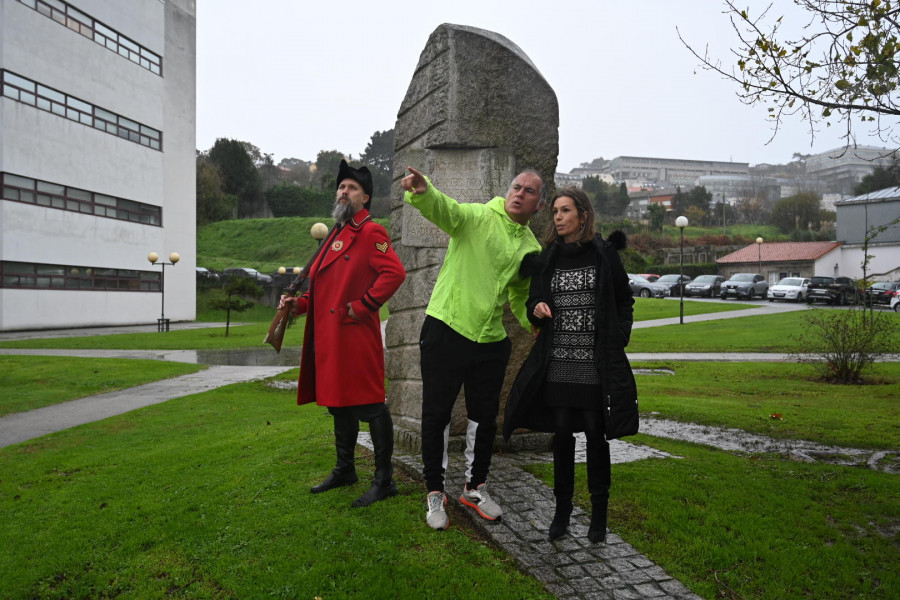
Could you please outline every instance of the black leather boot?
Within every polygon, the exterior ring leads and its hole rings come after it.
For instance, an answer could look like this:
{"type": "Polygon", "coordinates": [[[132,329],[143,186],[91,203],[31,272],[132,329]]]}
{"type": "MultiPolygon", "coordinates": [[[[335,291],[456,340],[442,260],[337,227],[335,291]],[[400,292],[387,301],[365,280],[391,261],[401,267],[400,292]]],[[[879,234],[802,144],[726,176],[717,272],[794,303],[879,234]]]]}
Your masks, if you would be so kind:
{"type": "Polygon", "coordinates": [[[574,480],[574,462],[575,440],[571,434],[558,434],[554,436],[553,446],[554,494],[556,501],[556,505],[554,517],[550,525],[548,537],[552,541],[561,537],[566,533],[573,508],[574,480]]]}
{"type": "Polygon", "coordinates": [[[608,442],[603,434],[587,435],[587,454],[588,488],[591,495],[592,512],[590,525],[588,531],[588,539],[593,543],[605,542],[607,529],[607,523],[608,503],[611,475],[609,447],[608,442]]]}
{"type": "Polygon", "coordinates": [[[311,492],[315,494],[320,493],[336,488],[351,485],[357,482],[358,478],[355,469],[354,457],[359,427],[358,421],[351,412],[335,408],[331,413],[334,419],[334,428],[337,463],[331,474],[321,483],[311,488],[311,492]]]}
{"type": "Polygon", "coordinates": [[[398,491],[392,477],[393,429],[392,419],[389,411],[385,405],[383,412],[378,416],[370,421],[369,427],[374,449],[375,467],[375,475],[370,489],[352,503],[352,507],[364,507],[389,497],[397,495],[398,491]]]}

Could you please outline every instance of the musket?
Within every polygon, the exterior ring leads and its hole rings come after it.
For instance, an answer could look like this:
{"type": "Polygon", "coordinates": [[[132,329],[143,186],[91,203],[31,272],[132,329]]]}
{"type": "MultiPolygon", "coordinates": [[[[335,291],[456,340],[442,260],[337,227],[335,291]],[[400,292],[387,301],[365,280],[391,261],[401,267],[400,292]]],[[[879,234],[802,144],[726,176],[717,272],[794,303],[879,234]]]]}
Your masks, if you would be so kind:
{"type": "MultiPolygon", "coordinates": [[[[276,353],[280,353],[286,329],[290,319],[290,312],[291,308],[290,304],[286,304],[283,308],[278,309],[271,323],[263,342],[272,345],[276,353]]],[[[335,230],[334,226],[328,233],[319,245],[307,264],[287,288],[284,290],[283,295],[295,295],[309,275],[310,269],[335,230]]]]}

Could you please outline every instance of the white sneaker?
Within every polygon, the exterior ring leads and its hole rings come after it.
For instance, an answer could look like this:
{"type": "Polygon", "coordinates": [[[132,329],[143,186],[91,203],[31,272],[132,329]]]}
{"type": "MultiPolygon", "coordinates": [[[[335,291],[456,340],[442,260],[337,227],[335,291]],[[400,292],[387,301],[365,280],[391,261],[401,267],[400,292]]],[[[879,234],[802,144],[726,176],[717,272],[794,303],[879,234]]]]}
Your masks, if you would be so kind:
{"type": "Polygon", "coordinates": [[[426,520],[428,525],[435,530],[445,530],[449,525],[449,519],[444,507],[447,502],[447,496],[442,492],[439,491],[429,492],[426,498],[427,510],[426,520]]]}
{"type": "Polygon", "coordinates": [[[460,498],[460,502],[474,509],[482,517],[489,520],[500,520],[502,516],[502,509],[497,503],[493,501],[487,491],[486,483],[482,483],[474,490],[468,490],[465,486],[463,492],[460,498]]]}

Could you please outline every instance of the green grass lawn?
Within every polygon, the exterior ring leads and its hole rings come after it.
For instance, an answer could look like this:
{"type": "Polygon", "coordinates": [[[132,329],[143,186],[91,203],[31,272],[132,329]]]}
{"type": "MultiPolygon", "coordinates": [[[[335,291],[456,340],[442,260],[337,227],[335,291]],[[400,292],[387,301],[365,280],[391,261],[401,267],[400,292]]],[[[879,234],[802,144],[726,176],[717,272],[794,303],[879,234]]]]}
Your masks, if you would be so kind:
{"type": "MultiPolygon", "coordinates": [[[[311,495],[308,490],[334,466],[331,422],[323,408],[295,406],[293,393],[253,382],[193,395],[0,449],[0,598],[407,598],[549,598],[539,583],[519,573],[512,558],[488,546],[455,514],[451,530],[437,534],[425,526],[421,482],[401,479],[399,496],[365,509],[351,510],[348,504],[368,487],[372,458],[361,448],[360,484],[326,494],[311,495]]],[[[614,465],[609,528],[705,599],[892,598],[900,587],[895,566],[900,533],[900,478],[864,469],[793,462],[773,455],[733,453],[638,434],[629,439],[682,457],[614,465]]],[[[637,375],[642,411],[665,418],[740,429],[778,438],[891,450],[900,449],[900,364],[877,364],[872,386],[840,386],[816,382],[809,366],[797,364],[657,361],[633,366],[671,369],[675,375],[637,375]]],[[[795,351],[789,340],[803,313],[785,313],[635,330],[629,351],[795,351]]],[[[5,406],[46,395],[99,393],[106,381],[122,387],[143,382],[144,362],[40,357],[0,357],[5,406]]],[[[223,329],[6,342],[2,346],[65,348],[196,349],[260,346],[270,315],[225,334],[223,329]]],[[[635,317],[640,320],[678,316],[679,302],[637,299],[635,317]]],[[[738,305],[685,301],[685,314],[710,307],[736,309],[738,305]]],[[[578,467],[579,504],[588,506],[584,467],[578,467]]],[[[302,319],[286,335],[287,345],[300,345],[302,319]]],[[[551,465],[532,467],[552,485],[551,465]]],[[[297,379],[296,369],[276,379],[297,379]]],[[[156,362],[160,367],[193,367],[156,362]]]]}
{"type": "Polygon", "coordinates": [[[636,375],[641,414],[717,427],[734,428],[779,439],[797,439],[847,447],[900,450],[900,363],[883,363],[876,365],[873,377],[879,382],[874,385],[835,385],[818,380],[812,366],[790,363],[639,362],[634,367],[670,369],[674,375],[636,375]],[[773,413],[781,415],[781,419],[772,418],[773,413]]]}
{"type": "Polygon", "coordinates": [[[203,370],[206,366],[150,360],[108,359],[30,356],[0,356],[0,387],[3,391],[0,401],[0,417],[12,413],[30,410],[78,398],[115,391],[147,383],[203,370]]]}
{"type": "MultiPolygon", "coordinates": [[[[633,331],[627,352],[656,352],[770,352],[787,353],[805,351],[797,337],[807,326],[804,315],[808,311],[792,311],[782,313],[758,315],[711,321],[686,321],[682,324],[637,329],[633,331]]],[[[900,313],[884,311],[879,315],[894,325],[895,348],[900,348],[900,313]]],[[[825,307],[810,310],[832,310],[825,307]]]]}
{"type": "Polygon", "coordinates": [[[365,509],[350,509],[350,502],[367,489],[373,469],[371,455],[359,448],[361,481],[353,486],[314,496],[308,490],[334,467],[332,421],[324,409],[314,406],[296,407],[293,391],[276,390],[256,381],[181,398],[0,450],[0,598],[323,598],[368,600],[374,598],[551,598],[537,581],[518,572],[512,559],[475,538],[469,529],[458,525],[438,534],[426,527],[423,490],[419,481],[400,481],[400,495],[365,509]]]}
{"type": "MultiPolygon", "coordinates": [[[[639,435],[630,440],[668,452],[680,458],[644,460],[613,466],[608,527],[703,598],[777,600],[806,598],[820,600],[895,599],[900,588],[900,572],[897,568],[897,546],[900,539],[900,477],[859,468],[800,463],[765,454],[734,454],[692,444],[639,435]]],[[[576,501],[589,512],[585,466],[579,465],[576,471],[576,501]]],[[[552,485],[552,465],[544,464],[528,468],[552,485]]]]}

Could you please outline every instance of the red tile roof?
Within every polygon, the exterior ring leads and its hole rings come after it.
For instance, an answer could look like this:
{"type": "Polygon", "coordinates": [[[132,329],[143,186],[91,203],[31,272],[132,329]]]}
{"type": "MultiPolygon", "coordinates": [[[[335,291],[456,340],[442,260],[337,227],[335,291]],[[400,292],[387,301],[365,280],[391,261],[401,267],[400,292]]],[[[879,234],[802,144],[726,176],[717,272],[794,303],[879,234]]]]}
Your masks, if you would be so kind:
{"type": "Polygon", "coordinates": [[[768,262],[814,261],[841,246],[842,242],[763,242],[758,249],[756,242],[716,260],[719,264],[742,263],[750,263],[759,261],[768,262]]]}

